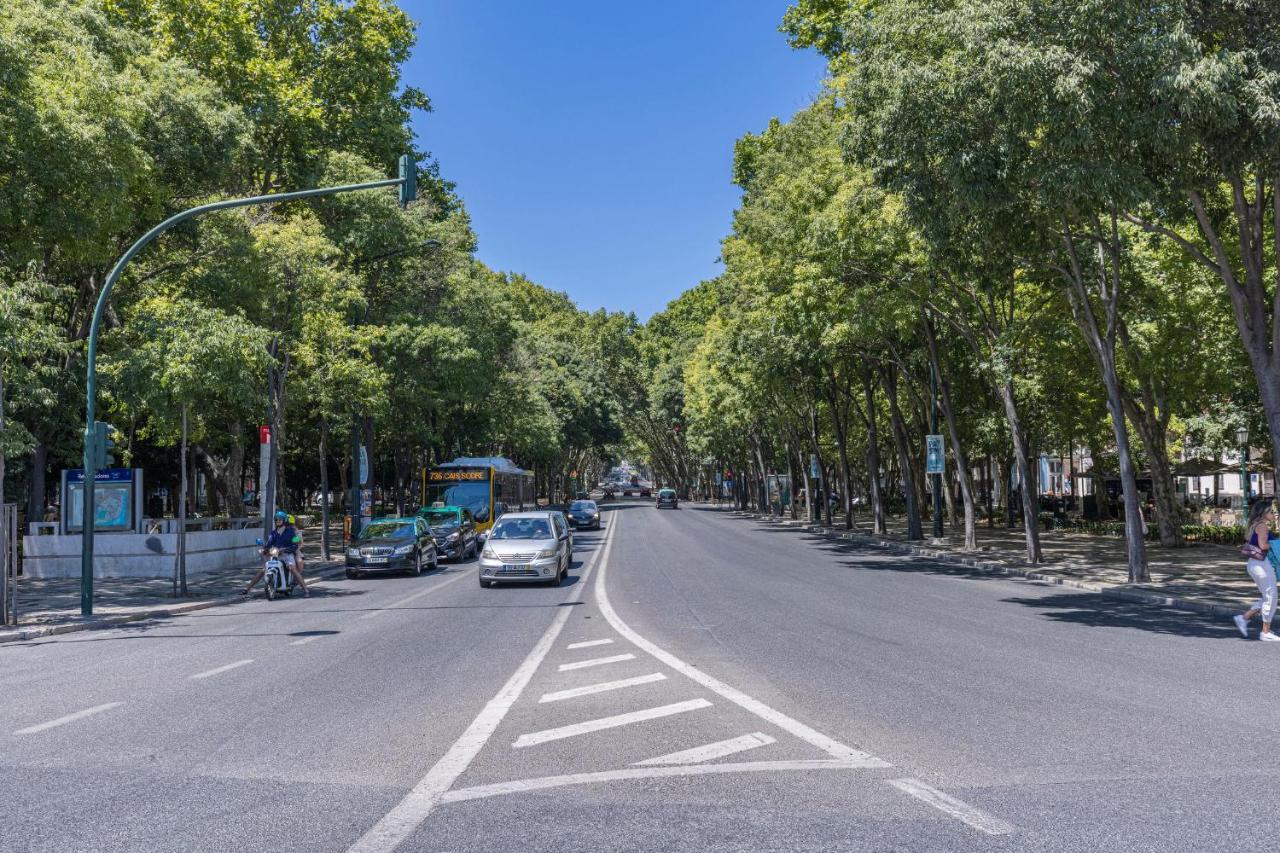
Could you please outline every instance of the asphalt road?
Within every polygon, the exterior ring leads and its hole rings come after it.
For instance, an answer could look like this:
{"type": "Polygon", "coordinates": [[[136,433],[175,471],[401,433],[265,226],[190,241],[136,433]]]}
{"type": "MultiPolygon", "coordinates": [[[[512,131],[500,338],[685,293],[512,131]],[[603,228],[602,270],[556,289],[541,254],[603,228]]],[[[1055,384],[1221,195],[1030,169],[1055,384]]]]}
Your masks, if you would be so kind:
{"type": "Polygon", "coordinates": [[[608,507],[604,532],[578,534],[573,577],[559,588],[478,588],[473,562],[422,576],[340,580],[310,600],[258,601],[164,621],[0,646],[0,850],[446,851],[1213,850],[1272,844],[1277,811],[1269,797],[1280,648],[1242,640],[1229,623],[832,543],[795,530],[694,507],[659,511],[646,503],[608,507]]]}

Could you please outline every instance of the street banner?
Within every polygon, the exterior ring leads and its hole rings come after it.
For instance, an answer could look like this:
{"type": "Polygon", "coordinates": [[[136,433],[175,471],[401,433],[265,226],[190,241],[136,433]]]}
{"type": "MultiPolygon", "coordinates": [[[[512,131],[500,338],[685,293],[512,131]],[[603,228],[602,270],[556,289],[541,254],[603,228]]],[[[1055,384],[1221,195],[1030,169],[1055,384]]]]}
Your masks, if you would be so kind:
{"type": "Polygon", "coordinates": [[[936,434],[926,435],[926,446],[927,450],[926,463],[926,474],[944,474],[944,451],[943,436],[936,434]]]}
{"type": "Polygon", "coordinates": [[[811,454],[810,461],[810,475],[814,480],[818,479],[820,475],[818,459],[817,454],[811,454]]]}
{"type": "Polygon", "coordinates": [[[272,439],[271,428],[268,424],[259,427],[260,454],[258,484],[257,482],[259,504],[265,524],[269,524],[273,508],[268,505],[269,489],[269,484],[271,476],[271,445],[272,439]]]}
{"type": "Polygon", "coordinates": [[[363,486],[369,482],[369,464],[367,448],[361,444],[359,451],[359,477],[357,483],[363,486]]]}

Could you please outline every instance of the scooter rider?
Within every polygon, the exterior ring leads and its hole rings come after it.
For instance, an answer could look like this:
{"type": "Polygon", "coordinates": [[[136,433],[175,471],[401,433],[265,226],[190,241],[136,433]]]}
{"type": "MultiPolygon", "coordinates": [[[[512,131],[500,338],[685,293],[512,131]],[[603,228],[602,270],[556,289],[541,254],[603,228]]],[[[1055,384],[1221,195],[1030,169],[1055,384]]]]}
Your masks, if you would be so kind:
{"type": "MultiPolygon", "coordinates": [[[[310,595],[300,570],[297,552],[302,539],[296,529],[288,521],[288,514],[279,510],[275,514],[275,526],[262,550],[265,555],[272,547],[280,549],[279,558],[303,591],[304,596],[310,595]]],[[[247,596],[255,585],[264,577],[265,570],[260,568],[251,582],[240,594],[247,596]]]]}

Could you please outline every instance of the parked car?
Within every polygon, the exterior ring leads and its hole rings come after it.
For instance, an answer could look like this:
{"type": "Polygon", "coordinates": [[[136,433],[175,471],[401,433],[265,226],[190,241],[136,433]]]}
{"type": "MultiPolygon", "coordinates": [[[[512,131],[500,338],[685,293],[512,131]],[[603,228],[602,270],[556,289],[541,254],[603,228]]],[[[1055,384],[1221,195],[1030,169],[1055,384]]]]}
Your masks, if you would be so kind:
{"type": "Polygon", "coordinates": [[[556,587],[567,575],[572,562],[572,537],[563,513],[556,511],[534,511],[508,514],[497,521],[490,531],[480,556],[478,574],[480,587],[488,587],[497,582],[542,583],[556,587]]]}
{"type": "Polygon", "coordinates": [[[407,572],[417,575],[426,569],[433,570],[438,568],[439,555],[431,529],[423,518],[381,518],[373,520],[362,529],[354,542],[348,547],[346,555],[346,576],[353,579],[367,572],[407,572]]]}
{"type": "Polygon", "coordinates": [[[419,510],[418,516],[426,521],[436,537],[438,549],[446,559],[455,559],[460,562],[479,552],[475,521],[469,509],[463,507],[439,504],[428,507],[424,507],[419,510]]]}
{"type": "Polygon", "coordinates": [[[576,500],[570,506],[567,515],[570,525],[579,529],[592,529],[597,530],[601,529],[599,506],[592,500],[576,500]]]}
{"type": "Polygon", "coordinates": [[[676,491],[671,488],[663,488],[658,491],[655,504],[658,509],[667,506],[674,509],[678,509],[678,497],[676,491]]]}

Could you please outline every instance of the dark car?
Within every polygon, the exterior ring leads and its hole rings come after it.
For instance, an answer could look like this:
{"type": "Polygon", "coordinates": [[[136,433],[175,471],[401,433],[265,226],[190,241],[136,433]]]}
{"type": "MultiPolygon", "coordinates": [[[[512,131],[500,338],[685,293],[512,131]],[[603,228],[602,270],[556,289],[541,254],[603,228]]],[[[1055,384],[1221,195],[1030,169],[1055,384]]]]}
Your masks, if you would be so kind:
{"type": "Polygon", "coordinates": [[[592,500],[575,500],[570,506],[566,514],[570,524],[574,527],[580,529],[592,529],[597,530],[601,529],[599,506],[592,500]]]}
{"type": "Polygon", "coordinates": [[[443,505],[421,508],[417,516],[426,521],[436,538],[438,550],[443,557],[461,562],[478,553],[479,547],[475,522],[470,510],[464,507],[443,505]]]}
{"type": "Polygon", "coordinates": [[[432,532],[425,520],[416,518],[389,518],[375,519],[363,528],[354,542],[348,547],[346,557],[346,576],[351,579],[368,572],[407,572],[417,575],[426,569],[433,570],[438,568],[438,552],[432,532]]]}
{"type": "Polygon", "coordinates": [[[663,488],[658,491],[656,502],[656,508],[662,508],[666,506],[674,509],[678,509],[678,497],[676,491],[670,488],[663,488]]]}

